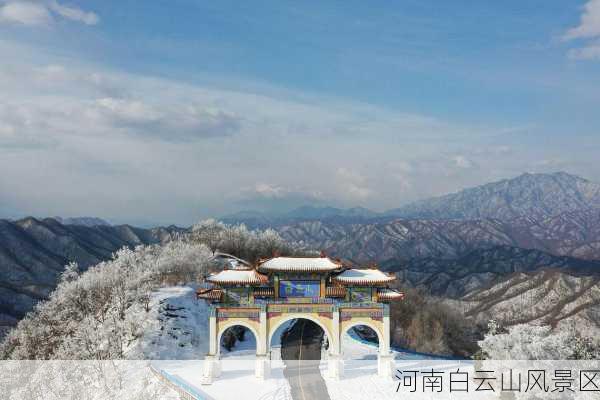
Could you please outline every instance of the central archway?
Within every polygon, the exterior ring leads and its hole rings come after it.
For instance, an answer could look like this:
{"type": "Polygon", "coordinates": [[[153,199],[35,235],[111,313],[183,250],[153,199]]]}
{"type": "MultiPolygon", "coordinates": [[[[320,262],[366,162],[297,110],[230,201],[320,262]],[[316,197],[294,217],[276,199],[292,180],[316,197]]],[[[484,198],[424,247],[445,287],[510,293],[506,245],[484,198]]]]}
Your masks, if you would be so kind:
{"type": "MultiPolygon", "coordinates": [[[[276,321],[276,322],[269,326],[268,333],[268,340],[267,344],[270,353],[274,350],[280,350],[280,344],[276,344],[277,340],[274,344],[275,335],[283,335],[285,328],[291,328],[291,323],[304,320],[313,323],[320,328],[323,333],[323,340],[327,340],[329,344],[329,352],[333,343],[331,342],[337,339],[332,335],[331,330],[326,324],[317,317],[304,314],[289,314],[276,321]]],[[[272,354],[273,358],[278,358],[277,354],[272,354]]]]}

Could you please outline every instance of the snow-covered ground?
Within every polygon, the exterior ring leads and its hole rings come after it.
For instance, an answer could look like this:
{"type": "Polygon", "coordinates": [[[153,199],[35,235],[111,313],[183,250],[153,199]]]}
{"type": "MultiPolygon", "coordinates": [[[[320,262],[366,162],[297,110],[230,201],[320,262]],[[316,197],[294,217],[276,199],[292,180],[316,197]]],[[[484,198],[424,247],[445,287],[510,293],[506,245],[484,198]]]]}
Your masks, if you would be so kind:
{"type": "Polygon", "coordinates": [[[188,286],[174,286],[159,289],[154,294],[151,301],[151,307],[143,328],[143,336],[133,344],[126,352],[126,358],[131,359],[140,359],[153,360],[162,359],[179,360],[202,359],[209,349],[208,332],[209,309],[204,301],[198,301],[195,297],[195,288],[188,286]]]}
{"type": "MultiPolygon", "coordinates": [[[[255,358],[256,338],[248,331],[244,341],[238,341],[231,352],[221,347],[221,376],[210,385],[201,385],[203,359],[208,349],[208,308],[204,302],[195,300],[194,288],[184,286],[163,288],[157,291],[153,297],[151,310],[144,331],[145,335],[131,347],[127,354],[128,358],[156,360],[151,363],[157,370],[165,372],[207,399],[230,399],[243,394],[244,400],[290,398],[289,386],[283,374],[284,364],[276,355],[272,357],[270,377],[263,380],[255,377],[255,358]]],[[[342,342],[344,365],[344,374],[340,380],[327,379],[327,388],[332,399],[386,398],[396,395],[394,381],[377,377],[377,345],[362,339],[354,333],[344,335],[342,342]]],[[[393,357],[407,366],[412,366],[429,357],[408,352],[394,351],[393,357]]],[[[271,344],[274,355],[278,352],[281,334],[286,327],[278,328],[271,344]]],[[[321,369],[324,376],[327,372],[327,360],[322,360],[321,369]]]]}

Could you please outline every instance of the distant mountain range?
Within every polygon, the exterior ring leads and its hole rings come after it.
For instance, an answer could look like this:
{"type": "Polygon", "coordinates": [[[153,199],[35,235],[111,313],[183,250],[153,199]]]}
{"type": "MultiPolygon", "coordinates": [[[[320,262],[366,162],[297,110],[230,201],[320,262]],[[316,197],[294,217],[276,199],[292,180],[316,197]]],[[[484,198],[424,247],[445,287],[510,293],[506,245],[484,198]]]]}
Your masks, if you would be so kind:
{"type": "Polygon", "coordinates": [[[298,222],[315,220],[340,223],[355,223],[392,220],[397,218],[441,220],[454,219],[495,219],[503,221],[509,221],[522,217],[541,220],[569,212],[600,208],[600,184],[563,172],[547,174],[523,174],[515,178],[491,183],[442,196],[418,201],[399,208],[380,213],[361,207],[346,209],[331,207],[320,207],[304,206],[286,213],[273,214],[254,211],[245,211],[222,217],[221,220],[228,223],[243,223],[253,228],[273,227],[298,222]]]}
{"type": "Polygon", "coordinates": [[[600,207],[600,185],[579,177],[562,172],[548,174],[524,174],[516,178],[504,180],[468,189],[452,194],[416,202],[400,208],[389,211],[385,214],[406,218],[449,219],[496,219],[507,221],[521,217],[525,217],[538,220],[559,215],[568,212],[600,207]]]}
{"type": "Polygon", "coordinates": [[[324,250],[330,255],[346,258],[359,263],[404,261],[416,258],[437,258],[450,259],[460,257],[475,250],[501,246],[521,247],[527,249],[535,249],[559,256],[569,256],[585,259],[600,259],[600,208],[569,212],[539,220],[523,217],[507,222],[489,219],[477,220],[439,220],[417,219],[396,219],[380,222],[372,222],[349,224],[324,221],[307,221],[274,227],[285,239],[303,244],[307,247],[324,250]]]}
{"type": "Polygon", "coordinates": [[[78,224],[74,225],[63,225],[55,219],[49,218],[41,220],[30,217],[16,221],[0,220],[0,325],[13,323],[31,309],[36,302],[45,298],[55,288],[57,280],[65,265],[71,261],[77,261],[83,269],[110,258],[113,252],[125,246],[132,247],[142,244],[158,243],[169,239],[177,228],[138,229],[127,225],[113,226],[102,225],[88,226],[78,224]]]}
{"type": "MultiPolygon", "coordinates": [[[[304,207],[285,213],[273,215],[256,212],[240,212],[221,219],[228,223],[244,223],[253,228],[274,228],[286,239],[362,265],[376,261],[386,270],[396,272],[404,283],[422,287],[436,295],[457,298],[467,295],[515,274],[534,274],[544,268],[551,268],[563,274],[595,276],[600,270],[600,185],[566,173],[549,174],[527,174],[436,198],[420,201],[382,214],[364,208],[304,207]]],[[[49,219],[26,218],[16,221],[0,220],[0,326],[13,324],[54,288],[60,273],[69,261],[77,261],[84,268],[109,258],[120,247],[163,242],[184,229],[175,227],[142,229],[126,225],[112,226],[100,219],[85,217],[81,218],[49,219]]]]}
{"type": "Polygon", "coordinates": [[[388,219],[388,216],[368,209],[363,207],[357,207],[346,209],[331,207],[304,206],[284,213],[270,213],[255,211],[243,211],[221,217],[219,220],[229,224],[234,224],[243,223],[247,226],[253,229],[262,229],[297,222],[309,220],[314,220],[344,223],[358,223],[381,219],[388,219]]]}
{"type": "Polygon", "coordinates": [[[111,224],[104,220],[100,218],[94,217],[68,217],[64,218],[56,216],[52,218],[64,225],[78,225],[91,227],[96,226],[110,226],[111,224]]]}

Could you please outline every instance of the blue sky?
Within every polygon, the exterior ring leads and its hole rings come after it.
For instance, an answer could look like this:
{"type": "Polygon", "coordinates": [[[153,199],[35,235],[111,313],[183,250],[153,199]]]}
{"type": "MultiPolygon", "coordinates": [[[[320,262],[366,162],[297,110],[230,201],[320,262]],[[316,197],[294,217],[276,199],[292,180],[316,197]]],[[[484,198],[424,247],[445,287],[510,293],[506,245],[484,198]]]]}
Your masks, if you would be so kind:
{"type": "Polygon", "coordinates": [[[200,218],[251,208],[286,208],[306,203],[348,206],[360,205],[383,211],[417,199],[527,172],[566,170],[599,182],[600,169],[596,160],[600,145],[600,1],[505,1],[501,2],[359,1],[250,2],[168,1],[108,1],[0,0],[0,123],[0,185],[1,217],[27,215],[96,215],[116,222],[189,224],[200,218]]]}

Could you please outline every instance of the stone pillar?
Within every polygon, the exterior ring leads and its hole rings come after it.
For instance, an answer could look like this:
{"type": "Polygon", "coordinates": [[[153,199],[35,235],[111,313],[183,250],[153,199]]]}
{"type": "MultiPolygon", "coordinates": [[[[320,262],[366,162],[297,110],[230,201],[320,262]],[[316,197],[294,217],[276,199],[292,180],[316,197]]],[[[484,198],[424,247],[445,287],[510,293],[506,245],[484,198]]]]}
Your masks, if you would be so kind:
{"type": "Polygon", "coordinates": [[[267,379],[270,375],[270,368],[269,347],[269,337],[267,315],[267,306],[262,303],[259,315],[259,326],[258,337],[256,338],[257,344],[257,350],[255,370],[255,376],[260,379],[267,379]]]}
{"type": "Polygon", "coordinates": [[[338,307],[334,305],[332,313],[332,331],[331,333],[333,337],[329,338],[329,352],[327,376],[336,380],[343,376],[343,361],[341,351],[340,317],[340,312],[338,307]]]}
{"type": "Polygon", "coordinates": [[[389,305],[385,304],[383,310],[383,331],[381,332],[382,336],[382,343],[379,344],[379,351],[381,355],[388,355],[390,352],[390,344],[391,340],[390,327],[390,320],[389,305]]]}
{"type": "Polygon", "coordinates": [[[216,319],[217,312],[216,307],[212,306],[210,308],[209,323],[209,351],[207,356],[206,356],[203,364],[201,382],[204,385],[212,383],[214,379],[220,375],[220,366],[218,352],[218,341],[217,318],[216,319]]]}
{"type": "Polygon", "coordinates": [[[258,338],[256,338],[257,344],[257,355],[263,355],[267,354],[269,349],[268,336],[268,325],[266,307],[265,305],[262,305],[259,314],[259,325],[258,338]]]}
{"type": "Polygon", "coordinates": [[[255,376],[261,380],[268,379],[270,375],[270,358],[266,355],[257,355],[255,363],[255,376]]]}
{"type": "Polygon", "coordinates": [[[385,355],[379,354],[378,357],[378,374],[381,378],[392,379],[394,372],[395,365],[393,355],[389,354],[385,355]]]}
{"type": "Polygon", "coordinates": [[[340,312],[338,306],[333,306],[332,315],[332,338],[329,338],[329,351],[331,355],[337,356],[341,355],[341,346],[340,323],[340,312]]]}
{"type": "Polygon", "coordinates": [[[380,354],[385,355],[391,354],[390,353],[390,340],[391,342],[390,333],[390,317],[388,316],[384,316],[383,319],[382,343],[380,343],[379,350],[380,354]]]}
{"type": "Polygon", "coordinates": [[[327,363],[327,377],[333,380],[339,380],[342,376],[343,378],[344,370],[343,360],[341,355],[329,355],[327,363]]]}
{"type": "Polygon", "coordinates": [[[202,371],[201,384],[204,385],[212,384],[215,378],[219,377],[221,372],[218,356],[211,355],[207,355],[204,361],[202,371]]]}
{"type": "Polygon", "coordinates": [[[209,355],[216,356],[218,352],[218,348],[219,344],[218,345],[217,318],[216,316],[217,312],[216,308],[211,307],[209,319],[209,355]]]}
{"type": "Polygon", "coordinates": [[[385,378],[393,378],[394,362],[393,356],[390,350],[391,335],[390,334],[390,318],[389,305],[385,304],[383,310],[383,326],[381,334],[381,343],[379,344],[378,365],[378,376],[385,378]]]}

